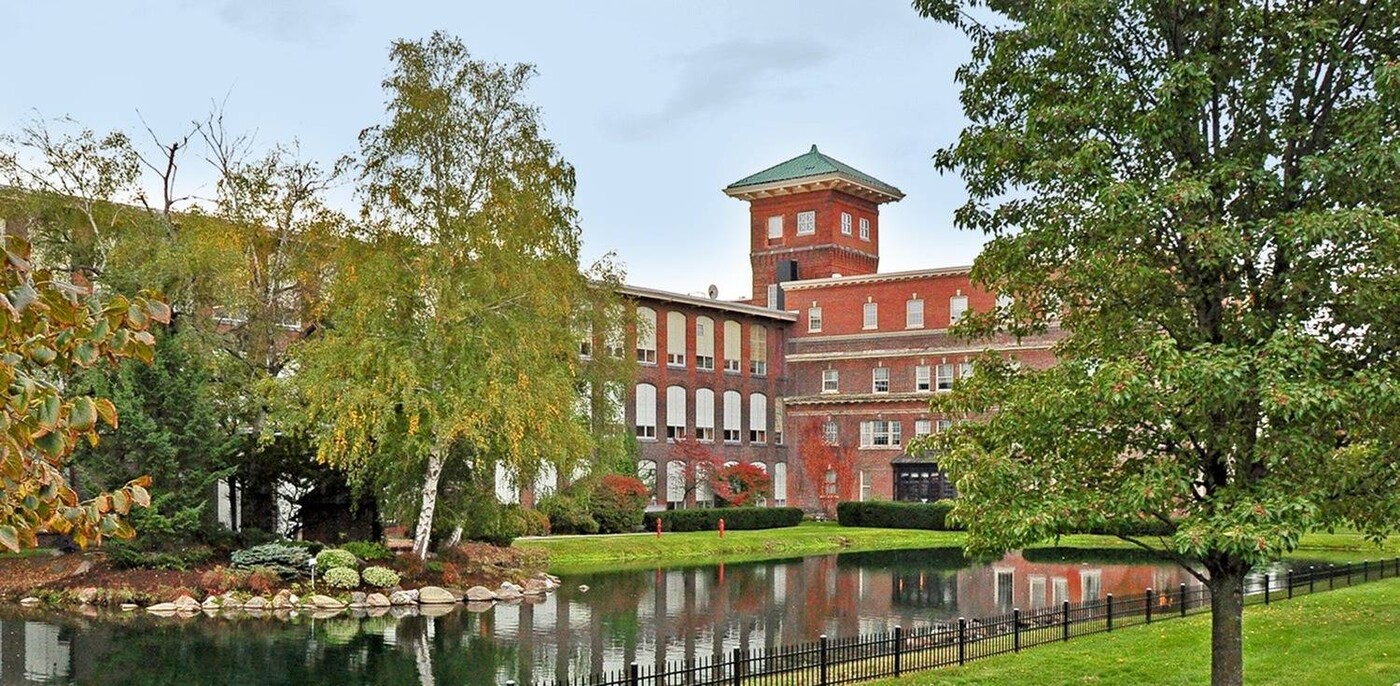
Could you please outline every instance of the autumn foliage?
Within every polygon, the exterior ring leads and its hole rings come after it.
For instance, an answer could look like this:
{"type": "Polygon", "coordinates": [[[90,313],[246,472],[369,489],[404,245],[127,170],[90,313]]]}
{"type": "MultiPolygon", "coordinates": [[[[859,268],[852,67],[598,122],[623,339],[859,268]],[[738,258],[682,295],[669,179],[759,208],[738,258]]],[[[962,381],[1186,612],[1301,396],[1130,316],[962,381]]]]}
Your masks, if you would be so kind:
{"type": "Polygon", "coordinates": [[[716,470],[710,482],[716,498],[733,507],[742,507],[755,505],[761,500],[771,495],[772,485],[771,477],[761,468],[753,464],[733,464],[716,470]]]}
{"type": "Polygon", "coordinates": [[[801,423],[799,431],[801,438],[798,450],[805,478],[803,482],[804,495],[810,503],[814,503],[829,517],[835,517],[837,502],[854,499],[856,467],[858,455],[855,445],[829,444],[824,433],[822,419],[808,418],[801,423]]]}

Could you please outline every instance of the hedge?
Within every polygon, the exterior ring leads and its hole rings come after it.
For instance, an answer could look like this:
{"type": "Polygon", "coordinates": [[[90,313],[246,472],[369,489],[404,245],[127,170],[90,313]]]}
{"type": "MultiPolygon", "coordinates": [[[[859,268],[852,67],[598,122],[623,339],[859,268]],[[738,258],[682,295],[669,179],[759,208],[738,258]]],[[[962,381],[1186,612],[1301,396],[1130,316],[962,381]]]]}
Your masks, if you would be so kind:
{"type": "Polygon", "coordinates": [[[841,526],[908,529],[945,530],[959,530],[963,527],[950,524],[945,518],[953,506],[953,501],[941,500],[931,503],[890,502],[886,501],[842,502],[837,505],[837,518],[841,526]]]}
{"type": "Polygon", "coordinates": [[[654,531],[659,518],[663,523],[663,530],[676,532],[717,530],[719,520],[724,518],[726,530],[749,530],[791,527],[800,524],[803,518],[803,510],[796,508],[737,507],[671,510],[646,513],[643,525],[644,531],[654,531]]]}

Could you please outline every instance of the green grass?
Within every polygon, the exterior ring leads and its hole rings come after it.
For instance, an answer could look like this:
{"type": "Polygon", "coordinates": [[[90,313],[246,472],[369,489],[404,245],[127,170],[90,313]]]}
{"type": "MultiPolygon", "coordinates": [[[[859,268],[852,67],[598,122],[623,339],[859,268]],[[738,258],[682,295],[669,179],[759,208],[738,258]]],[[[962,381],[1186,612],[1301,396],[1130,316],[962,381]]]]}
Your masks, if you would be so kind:
{"type": "MultiPolygon", "coordinates": [[[[721,540],[716,532],[665,533],[659,539],[652,533],[614,535],[549,537],[516,541],[515,546],[548,552],[550,568],[556,572],[580,573],[608,569],[648,568],[658,565],[678,566],[757,561],[842,552],[951,547],[961,547],[965,539],[964,533],[914,530],[842,527],[833,522],[805,522],[797,527],[752,531],[731,531],[721,540]]],[[[1354,533],[1326,533],[1305,535],[1299,548],[1289,557],[1332,563],[1400,558],[1400,537],[1392,537],[1379,547],[1354,533]]],[[[1131,544],[1110,536],[1072,535],[1037,546],[1094,549],[1135,549],[1131,544]]]]}
{"type": "MultiPolygon", "coordinates": [[[[1391,686],[1400,680],[1400,581],[1392,579],[1245,609],[1245,678],[1247,684],[1330,685],[1338,684],[1391,686]]],[[[1192,685],[1209,683],[1210,647],[1210,616],[1198,616],[1124,628],[1117,631],[1029,649],[1020,654],[997,656],[963,666],[870,683],[874,686],[922,686],[928,684],[1135,684],[1192,685]]]]}

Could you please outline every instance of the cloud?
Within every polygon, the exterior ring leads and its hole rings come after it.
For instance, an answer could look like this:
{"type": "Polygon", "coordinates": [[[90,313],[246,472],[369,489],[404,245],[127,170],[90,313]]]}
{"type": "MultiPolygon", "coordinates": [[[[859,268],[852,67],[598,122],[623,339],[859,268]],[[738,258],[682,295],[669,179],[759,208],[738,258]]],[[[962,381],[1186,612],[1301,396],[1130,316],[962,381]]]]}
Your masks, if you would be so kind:
{"type": "Polygon", "coordinates": [[[224,0],[218,4],[217,13],[222,20],[235,28],[289,42],[309,42],[330,31],[344,26],[350,20],[350,14],[341,4],[340,0],[224,0]]]}
{"type": "Polygon", "coordinates": [[[732,39],[710,45],[676,57],[677,68],[674,90],[655,112],[635,114],[618,123],[628,132],[652,131],[679,120],[729,108],[762,92],[771,92],[776,86],[789,93],[793,92],[792,84],[781,79],[783,75],[809,69],[828,61],[833,55],[829,48],[813,40],[787,39],[759,42],[748,39],[732,39]]]}

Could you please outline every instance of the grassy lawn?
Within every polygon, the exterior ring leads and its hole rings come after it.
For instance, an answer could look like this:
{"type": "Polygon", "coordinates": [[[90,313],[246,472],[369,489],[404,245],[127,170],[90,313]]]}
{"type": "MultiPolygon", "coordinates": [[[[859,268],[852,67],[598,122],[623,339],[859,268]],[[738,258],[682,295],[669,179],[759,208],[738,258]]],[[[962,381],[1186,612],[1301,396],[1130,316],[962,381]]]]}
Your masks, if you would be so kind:
{"type": "MultiPolygon", "coordinates": [[[[1248,684],[1329,685],[1340,684],[1389,686],[1400,681],[1400,580],[1386,580],[1245,610],[1245,677],[1248,684]]],[[[1196,685],[1209,682],[1210,620],[1207,614],[1126,628],[1110,634],[1101,634],[978,661],[960,669],[952,668],[870,683],[874,686],[922,686],[928,684],[1132,684],[1196,685]]]]}
{"type": "MultiPolygon", "coordinates": [[[[730,531],[722,540],[716,532],[665,533],[659,540],[653,533],[521,539],[514,545],[548,552],[551,570],[573,573],[610,569],[647,568],[660,564],[678,565],[752,561],[841,552],[949,547],[961,547],[965,537],[959,532],[842,527],[833,522],[805,522],[797,527],[754,531],[730,531]]],[[[1290,557],[1334,563],[1400,558],[1400,538],[1392,537],[1380,548],[1356,534],[1344,533],[1305,535],[1299,548],[1290,557]]],[[[1045,542],[1044,546],[1093,549],[1135,547],[1114,537],[1076,535],[1045,542]]]]}

